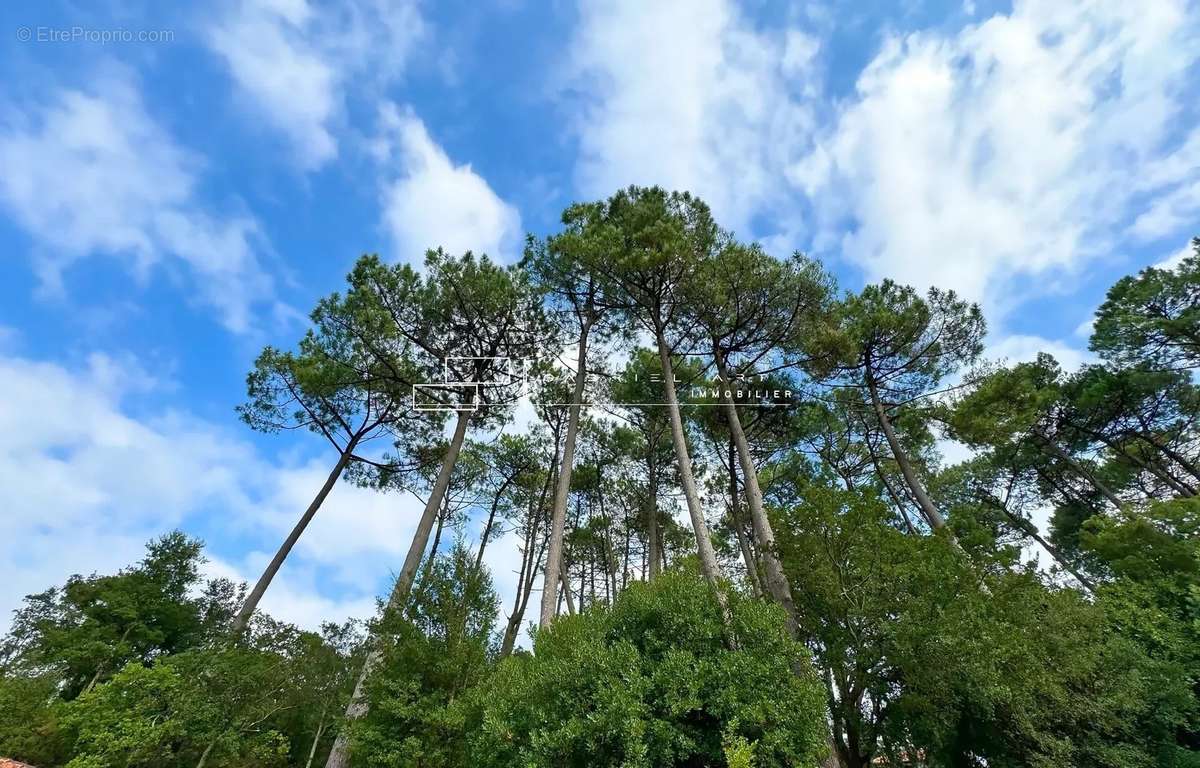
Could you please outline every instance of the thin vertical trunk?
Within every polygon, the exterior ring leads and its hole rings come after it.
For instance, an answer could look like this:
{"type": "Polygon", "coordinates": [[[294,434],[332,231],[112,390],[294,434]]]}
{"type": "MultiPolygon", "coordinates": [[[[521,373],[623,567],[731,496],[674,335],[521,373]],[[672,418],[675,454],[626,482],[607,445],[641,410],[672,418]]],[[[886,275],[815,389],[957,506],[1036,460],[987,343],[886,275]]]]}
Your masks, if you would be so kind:
{"type": "Polygon", "coordinates": [[[501,647],[500,658],[506,658],[512,653],[532,591],[537,572],[539,562],[546,546],[546,537],[542,537],[542,543],[537,547],[536,551],[532,551],[533,544],[537,542],[536,525],[535,521],[534,533],[530,541],[531,550],[528,569],[525,574],[523,587],[518,584],[518,597],[514,612],[508,621],[501,647]]]}
{"type": "Polygon", "coordinates": [[[757,563],[746,537],[739,514],[739,502],[738,483],[736,469],[736,447],[731,433],[728,445],[728,459],[730,484],[729,488],[730,500],[730,524],[733,529],[747,569],[747,577],[753,593],[756,597],[763,597],[763,588],[757,563]]]}
{"type": "Polygon", "coordinates": [[[591,322],[589,318],[581,324],[576,375],[562,457],[554,499],[550,532],[550,537],[542,596],[540,623],[547,627],[554,617],[557,605],[557,582],[561,568],[566,509],[573,467],[573,463],[581,406],[586,384],[586,353],[591,322]]]}
{"type": "MultiPolygon", "coordinates": [[[[461,409],[457,414],[455,430],[445,453],[439,473],[426,504],[401,570],[384,610],[384,615],[389,615],[401,609],[409,596],[417,570],[424,555],[431,531],[448,487],[451,475],[464,441],[471,412],[461,409]]],[[[369,708],[366,692],[366,682],[382,658],[382,651],[377,642],[365,659],[345,713],[345,725],[340,731],[327,759],[325,768],[349,768],[348,724],[366,714],[369,708]]]]}
{"type": "Polygon", "coordinates": [[[612,537],[612,522],[606,510],[603,491],[604,485],[603,469],[602,465],[598,465],[598,488],[597,492],[600,516],[604,523],[604,527],[602,543],[604,552],[605,582],[606,601],[611,603],[616,593],[616,560],[612,537]]]}
{"type": "MultiPolygon", "coordinates": [[[[778,557],[773,531],[765,511],[762,494],[749,445],[730,391],[722,385],[719,390],[731,436],[736,448],[743,478],[743,482],[753,530],[763,568],[765,587],[772,597],[785,611],[789,630],[793,637],[800,637],[797,612],[789,583],[778,557]]],[[[725,361],[719,349],[714,344],[714,353],[721,382],[730,381],[725,361]]]]}
{"type": "Polygon", "coordinates": [[[251,617],[268,587],[292,549],[305,530],[351,460],[351,456],[361,437],[360,433],[353,436],[346,446],[326,480],[300,519],[281,545],[244,602],[230,627],[231,636],[237,639],[245,630],[251,617]]]}
{"type": "Polygon", "coordinates": [[[321,737],[324,731],[326,709],[323,708],[319,721],[304,768],[311,768],[316,754],[321,737]]]}
{"type": "Polygon", "coordinates": [[[658,527],[658,506],[657,502],[658,484],[657,464],[655,448],[647,432],[648,450],[647,456],[648,470],[647,509],[647,559],[649,563],[648,569],[643,569],[646,580],[653,580],[658,574],[658,569],[660,541],[658,527]]]}
{"type": "Polygon", "coordinates": [[[868,371],[866,378],[873,407],[889,447],[906,483],[912,492],[927,521],[935,529],[945,529],[944,519],[926,492],[897,437],[880,399],[873,375],[868,371]]]}
{"type": "Polygon", "coordinates": [[[626,516],[626,521],[624,535],[623,556],[621,574],[621,590],[624,590],[627,585],[630,566],[629,559],[630,555],[631,533],[628,516],[626,516]]]}
{"type": "Polygon", "coordinates": [[[594,606],[596,602],[596,558],[594,548],[588,561],[589,597],[589,604],[594,606]]]}
{"type": "MultiPolygon", "coordinates": [[[[528,552],[531,556],[529,568],[525,575],[524,590],[518,589],[518,600],[514,612],[509,618],[501,648],[501,658],[507,657],[512,652],[533,588],[533,583],[536,577],[539,563],[548,543],[549,534],[542,539],[535,552],[528,552]]],[[[554,484],[555,477],[554,470],[557,466],[560,453],[560,433],[555,429],[552,456],[547,468],[546,476],[530,521],[533,531],[530,541],[530,548],[538,541],[537,532],[542,514],[545,509],[550,489],[554,484]]]]}
{"type": "MultiPolygon", "coordinates": [[[[577,612],[574,599],[572,592],[572,588],[568,565],[565,558],[560,560],[559,568],[562,592],[562,595],[565,600],[568,610],[568,614],[573,615],[577,612]]],[[[557,596],[556,598],[556,608],[557,606],[557,596]]]]}
{"type": "MultiPolygon", "coordinates": [[[[697,542],[697,548],[702,574],[712,587],[727,628],[731,625],[732,618],[728,605],[728,601],[720,582],[721,575],[707,524],[704,518],[694,478],[680,411],[673,372],[673,367],[663,328],[659,327],[657,331],[657,344],[663,376],[664,394],[669,415],[673,442],[684,494],[697,542]]],[[[728,637],[730,644],[734,643],[733,637],[728,637]]]]}
{"type": "Polygon", "coordinates": [[[443,531],[445,521],[449,514],[448,505],[444,505],[438,514],[436,527],[434,533],[431,547],[422,572],[422,582],[427,581],[429,574],[436,559],[443,531]]]}
{"type": "Polygon", "coordinates": [[[516,473],[511,477],[506,478],[497,491],[493,499],[487,520],[482,534],[480,543],[475,562],[475,567],[477,571],[481,568],[484,552],[488,542],[497,512],[499,504],[503,494],[516,477],[516,473]]]}

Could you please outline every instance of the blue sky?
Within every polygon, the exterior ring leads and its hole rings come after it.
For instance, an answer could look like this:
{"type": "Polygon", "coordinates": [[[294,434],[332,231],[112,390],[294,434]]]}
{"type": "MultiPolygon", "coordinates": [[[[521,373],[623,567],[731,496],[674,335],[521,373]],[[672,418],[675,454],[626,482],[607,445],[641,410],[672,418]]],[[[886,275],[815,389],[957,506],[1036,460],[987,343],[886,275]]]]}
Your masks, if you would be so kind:
{"type": "MultiPolygon", "coordinates": [[[[547,233],[566,204],[634,183],[689,189],[705,198],[725,225],[782,253],[798,248],[822,259],[847,289],[884,277],[956,289],[984,305],[990,324],[989,355],[1017,359],[1046,348],[1070,366],[1086,358],[1086,323],[1113,279],[1177,255],[1200,229],[1199,8],[1179,0],[1005,3],[675,1],[586,3],[253,0],[205,4],[49,2],[0,8],[0,452],[0,560],[10,564],[0,591],[0,612],[72,572],[111,569],[135,559],[144,540],[175,525],[207,538],[213,573],[251,579],[319,485],[332,458],[311,436],[256,436],[235,420],[246,370],[263,344],[291,345],[315,299],[333,290],[361,252],[417,262],[426,246],[481,250],[512,261],[526,232],[547,233]]],[[[365,613],[410,540],[415,502],[341,486],[266,597],[267,610],[304,624],[365,613]]],[[[502,594],[512,588],[513,541],[505,538],[490,555],[502,594]]]]}

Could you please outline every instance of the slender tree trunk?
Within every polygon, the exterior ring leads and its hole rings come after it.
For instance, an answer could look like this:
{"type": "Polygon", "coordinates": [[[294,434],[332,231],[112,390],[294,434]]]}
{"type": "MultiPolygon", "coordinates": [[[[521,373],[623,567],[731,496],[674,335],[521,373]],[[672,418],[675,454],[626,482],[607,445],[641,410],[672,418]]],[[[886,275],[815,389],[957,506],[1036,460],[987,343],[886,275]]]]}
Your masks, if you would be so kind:
{"type": "Polygon", "coordinates": [[[658,527],[658,506],[657,502],[658,486],[657,463],[654,446],[648,441],[648,452],[647,456],[648,470],[647,505],[647,549],[648,571],[645,575],[647,580],[652,580],[659,574],[659,555],[660,541],[658,527]]]}
{"type": "MultiPolygon", "coordinates": [[[[459,410],[455,430],[445,453],[439,473],[426,504],[401,570],[384,610],[384,616],[389,615],[401,609],[409,596],[417,570],[424,555],[431,531],[445,495],[453,469],[464,442],[471,411],[459,410]]],[[[349,754],[348,725],[366,714],[369,708],[369,702],[366,696],[366,682],[382,658],[382,650],[377,641],[364,662],[345,713],[345,723],[334,743],[326,762],[326,768],[349,768],[349,754]]]]}
{"type": "Polygon", "coordinates": [[[597,491],[600,516],[604,523],[604,527],[602,543],[604,552],[605,586],[606,599],[610,604],[616,593],[616,559],[612,536],[612,522],[606,510],[603,491],[604,485],[603,467],[598,465],[598,491],[597,491]]]}
{"type": "MultiPolygon", "coordinates": [[[[569,615],[574,615],[576,612],[576,606],[572,592],[572,585],[568,566],[565,558],[560,560],[559,569],[562,595],[566,603],[569,615]]],[[[557,591],[558,586],[554,587],[557,591]]]]}
{"type": "MultiPolygon", "coordinates": [[[[536,530],[532,514],[529,523],[530,527],[527,531],[522,552],[521,566],[518,574],[517,587],[514,599],[513,608],[507,620],[501,651],[501,659],[511,653],[512,642],[510,638],[510,633],[515,639],[515,632],[513,628],[514,620],[520,608],[526,587],[526,575],[532,566],[530,562],[533,556],[536,539],[536,530]]],[[[515,623],[519,626],[520,619],[516,619],[515,623]]]]}
{"type": "Polygon", "coordinates": [[[304,768],[311,768],[314,761],[315,757],[321,737],[324,731],[326,709],[323,708],[319,721],[304,768]]]}
{"type": "Polygon", "coordinates": [[[547,626],[553,620],[557,605],[557,582],[561,568],[566,509],[573,468],[573,463],[581,406],[586,384],[586,353],[591,321],[586,319],[581,325],[575,382],[552,513],[549,544],[541,604],[540,624],[547,626]]]}
{"type": "Polygon", "coordinates": [[[756,597],[762,597],[764,593],[756,560],[745,534],[740,517],[739,492],[739,487],[736,470],[736,447],[731,433],[728,444],[728,448],[730,515],[729,521],[737,539],[741,553],[747,569],[747,577],[753,593],[756,597]]]}
{"type": "Polygon", "coordinates": [[[1018,517],[1002,502],[995,500],[992,505],[999,508],[1016,528],[1041,546],[1061,566],[1079,581],[1082,586],[1090,593],[1094,593],[1095,589],[1093,582],[1080,573],[1062,554],[1056,547],[1043,537],[1032,522],[1018,517]]]}
{"type": "MultiPolygon", "coordinates": [[[[533,589],[533,585],[542,555],[547,545],[549,537],[548,532],[535,552],[531,552],[530,565],[526,574],[523,595],[521,590],[518,591],[518,603],[507,624],[501,650],[501,659],[511,655],[533,589]]],[[[547,469],[546,476],[530,523],[533,530],[530,547],[539,540],[536,534],[541,517],[546,507],[549,491],[555,480],[554,468],[558,465],[561,434],[555,429],[553,453],[547,469]]]]}
{"type": "MultiPolygon", "coordinates": [[[[731,625],[732,619],[725,593],[720,582],[721,575],[707,524],[703,514],[693,473],[680,411],[670,354],[663,329],[659,327],[657,331],[657,344],[663,376],[664,394],[669,415],[673,442],[684,494],[697,542],[697,548],[702,574],[712,587],[727,628],[731,625]]],[[[733,637],[728,637],[730,644],[734,644],[733,637]]]]}
{"type": "Polygon", "coordinates": [[[1051,454],[1060,459],[1076,473],[1090,484],[1103,496],[1119,510],[1125,511],[1125,504],[1108,486],[1063,449],[1051,440],[1039,434],[1038,437],[1043,446],[1048,449],[1051,454]]]}
{"type": "Polygon", "coordinates": [[[244,632],[252,615],[270,584],[295,544],[301,536],[319,509],[350,461],[354,449],[361,438],[361,433],[353,436],[339,457],[337,462],[324,483],[298,522],[281,545],[244,602],[230,627],[231,636],[236,639],[244,632]]]}
{"type": "Polygon", "coordinates": [[[196,768],[204,768],[211,753],[216,743],[215,737],[208,745],[201,755],[197,763],[196,768]]]}
{"type": "MultiPolygon", "coordinates": [[[[766,589],[785,611],[789,630],[793,637],[800,638],[800,633],[796,609],[789,582],[778,557],[773,531],[765,511],[762,494],[749,445],[734,402],[728,389],[723,386],[719,389],[732,440],[735,446],[742,472],[743,482],[753,530],[763,568],[766,589]]],[[[714,356],[722,382],[730,381],[726,363],[720,351],[714,344],[714,356]]]]}
{"type": "MultiPolygon", "coordinates": [[[[909,516],[900,494],[880,465],[868,437],[867,442],[867,451],[875,471],[885,488],[885,489],[900,513],[910,534],[916,534],[916,529],[909,516]]],[[[848,490],[852,487],[847,482],[848,490]]]]}
{"type": "Polygon", "coordinates": [[[588,564],[589,596],[589,604],[594,606],[597,600],[596,591],[596,561],[595,552],[593,552],[588,564]]]}
{"type": "Polygon", "coordinates": [[[944,519],[926,492],[897,437],[880,399],[873,375],[868,372],[866,377],[873,408],[890,449],[906,483],[909,487],[928,522],[935,529],[945,529],[944,519]]]}
{"type": "Polygon", "coordinates": [[[1200,480],[1200,469],[1191,461],[1177,451],[1170,447],[1169,443],[1161,439],[1151,428],[1143,417],[1139,416],[1136,418],[1143,428],[1140,433],[1135,430],[1130,431],[1140,436],[1169,458],[1174,461],[1195,478],[1200,480]]]}
{"type": "MultiPolygon", "coordinates": [[[[542,537],[542,543],[532,555],[529,568],[525,578],[523,594],[519,592],[520,600],[516,610],[509,620],[502,645],[500,657],[505,658],[512,653],[529,600],[532,593],[538,566],[546,547],[546,537],[542,537]]],[[[537,541],[536,534],[533,541],[537,541]]]]}
{"type": "Polygon", "coordinates": [[[503,494],[516,476],[515,473],[512,477],[506,478],[497,491],[493,499],[488,517],[482,534],[479,548],[476,556],[475,567],[477,571],[481,568],[484,552],[487,545],[497,512],[499,503],[503,494]]]}
{"type": "Polygon", "coordinates": [[[444,505],[437,517],[437,521],[428,557],[425,560],[421,581],[427,580],[435,560],[436,560],[445,521],[449,514],[448,505],[444,505]]]}
{"type": "Polygon", "coordinates": [[[621,578],[621,590],[623,591],[627,585],[630,567],[629,560],[630,556],[631,534],[628,515],[626,521],[624,534],[623,555],[621,578]]]}
{"type": "MultiPolygon", "coordinates": [[[[96,671],[85,688],[80,695],[86,694],[94,688],[102,674],[107,667],[107,663],[101,662],[97,667],[96,671]]],[[[118,644],[123,643],[128,637],[134,625],[131,624],[126,627],[118,641],[118,644]]]]}

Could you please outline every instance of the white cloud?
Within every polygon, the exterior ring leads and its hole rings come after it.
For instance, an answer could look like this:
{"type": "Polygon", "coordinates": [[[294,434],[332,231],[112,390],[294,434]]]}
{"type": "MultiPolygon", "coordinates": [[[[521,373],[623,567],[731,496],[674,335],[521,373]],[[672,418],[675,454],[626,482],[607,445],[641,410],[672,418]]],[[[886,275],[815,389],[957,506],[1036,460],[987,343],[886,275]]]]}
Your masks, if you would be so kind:
{"type": "Polygon", "coordinates": [[[1189,242],[1166,258],[1154,264],[1153,267],[1158,269],[1171,270],[1177,268],[1185,258],[1195,253],[1195,247],[1189,242]]]}
{"type": "Polygon", "coordinates": [[[273,303],[274,285],[255,252],[262,245],[257,222],[246,214],[223,218],[204,211],[196,191],[201,159],[181,146],[145,111],[134,78],[124,69],[105,68],[86,90],[62,89],[28,111],[8,114],[0,130],[0,205],[34,238],[37,267],[45,289],[61,292],[63,271],[74,262],[97,253],[121,259],[143,281],[156,265],[172,271],[184,267],[201,301],[217,309],[225,326],[235,332],[249,331],[256,304],[273,303]]]}
{"type": "Polygon", "coordinates": [[[818,92],[813,70],[820,42],[798,29],[759,31],[727,0],[677,1],[646,4],[632,0],[610,3],[580,3],[578,32],[569,45],[570,69],[562,90],[579,98],[572,117],[580,143],[576,171],[578,189],[588,197],[604,197],[629,184],[656,185],[694,192],[710,204],[721,223],[747,235],[755,216],[777,212],[789,202],[779,171],[792,160],[788,152],[804,149],[796,143],[811,130],[814,119],[808,103],[818,92]]]}
{"type": "MultiPolygon", "coordinates": [[[[210,572],[253,581],[325,479],[329,468],[319,459],[303,462],[265,457],[244,436],[176,411],[134,417],[128,404],[157,383],[139,374],[117,375],[113,372],[129,366],[97,353],[80,369],[13,356],[0,356],[0,479],[6,491],[0,522],[0,561],[7,565],[0,587],[0,617],[7,617],[24,595],[61,582],[72,573],[109,572],[139,559],[145,541],[174,527],[205,533],[209,540],[210,572]],[[240,542],[252,542],[252,550],[246,555],[240,542]]],[[[279,617],[314,627],[320,620],[370,616],[381,585],[399,565],[409,544],[420,507],[409,495],[377,494],[343,483],[336,487],[268,591],[264,606],[279,617]]]]}
{"type": "Polygon", "coordinates": [[[207,34],[208,44],[225,62],[248,110],[287,138],[301,167],[311,171],[336,157],[339,148],[334,133],[345,118],[346,92],[351,85],[385,84],[399,75],[426,28],[415,3],[410,0],[349,0],[312,6],[305,0],[250,0],[229,4],[227,12],[214,21],[207,34]]]}
{"type": "Polygon", "coordinates": [[[982,356],[983,359],[1010,364],[1034,361],[1040,352],[1050,353],[1067,372],[1076,370],[1085,363],[1095,362],[1096,358],[1091,352],[1073,347],[1063,342],[1032,335],[1013,334],[1006,336],[995,343],[988,345],[982,356]]]}
{"type": "Polygon", "coordinates": [[[420,264],[427,249],[441,246],[453,255],[470,249],[500,259],[514,256],[520,248],[522,237],[520,216],[515,208],[500,198],[469,164],[456,165],[430,136],[423,122],[409,109],[401,110],[389,104],[381,111],[380,122],[384,134],[375,143],[375,152],[385,175],[382,203],[384,224],[393,239],[397,259],[420,264]]]}
{"type": "Polygon", "coordinates": [[[1194,128],[1184,143],[1173,153],[1156,161],[1141,169],[1134,182],[1138,190],[1162,190],[1162,194],[1150,200],[1148,208],[1137,217],[1132,228],[1133,234],[1143,240],[1154,240],[1177,233],[1186,226],[1194,226],[1200,210],[1200,128],[1194,128]]]}
{"type": "MultiPolygon", "coordinates": [[[[925,32],[887,39],[881,51],[859,77],[856,90],[815,150],[790,168],[790,176],[813,199],[821,214],[821,249],[838,249],[875,279],[885,275],[918,285],[939,284],[1001,308],[1013,303],[1011,277],[1032,274],[1046,287],[1112,246],[1132,217],[1179,194],[1183,178],[1196,179],[1190,147],[1171,144],[1182,111],[1187,72],[1200,54],[1194,43],[1196,22],[1180,0],[1132,4],[1108,0],[1086,4],[1018,2],[1010,15],[998,15],[953,34],[925,32]],[[1146,168],[1157,168],[1156,176],[1141,176],[1146,168]]],[[[1162,231],[1167,220],[1195,203],[1182,202],[1134,229],[1162,231]]]]}

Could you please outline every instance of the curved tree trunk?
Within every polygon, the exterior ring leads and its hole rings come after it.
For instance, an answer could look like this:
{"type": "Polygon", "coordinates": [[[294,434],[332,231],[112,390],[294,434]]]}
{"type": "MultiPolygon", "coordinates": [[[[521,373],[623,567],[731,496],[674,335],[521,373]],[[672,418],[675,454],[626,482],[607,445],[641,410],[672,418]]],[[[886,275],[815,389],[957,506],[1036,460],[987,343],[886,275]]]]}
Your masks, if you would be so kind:
{"type": "MultiPolygon", "coordinates": [[[[439,473],[426,504],[401,570],[384,610],[385,616],[402,608],[410,593],[417,570],[421,562],[450,480],[451,475],[464,441],[471,411],[459,410],[455,430],[445,453],[439,473]]],[[[366,682],[382,658],[382,650],[377,643],[367,655],[345,712],[345,722],[336,739],[325,764],[327,768],[349,768],[349,745],[347,724],[364,716],[370,707],[366,695],[366,682]]]]}
{"type": "Polygon", "coordinates": [[[577,367],[573,393],[553,507],[547,558],[541,603],[540,624],[547,627],[552,621],[557,609],[557,587],[561,568],[566,509],[573,467],[573,461],[581,407],[586,381],[586,358],[590,321],[585,321],[582,325],[578,349],[577,367]]]}
{"type": "Polygon", "coordinates": [[[878,390],[872,375],[868,373],[866,377],[872,405],[886,440],[906,482],[928,522],[935,529],[945,529],[945,521],[925,490],[910,462],[906,452],[901,445],[879,397],[878,390]]]}
{"type": "Polygon", "coordinates": [[[308,756],[305,764],[305,768],[311,768],[322,736],[324,732],[326,712],[326,709],[323,708],[314,737],[312,741],[308,756]]]}
{"type": "MultiPolygon", "coordinates": [[[[657,331],[657,344],[663,376],[664,394],[669,415],[673,442],[684,494],[697,542],[697,548],[702,574],[712,587],[727,627],[731,624],[731,616],[726,596],[720,583],[721,575],[707,524],[704,518],[693,473],[680,411],[670,354],[662,328],[657,331]]],[[[732,638],[728,638],[732,645],[732,638]]]]}
{"type": "MultiPolygon", "coordinates": [[[[719,390],[731,436],[737,452],[743,476],[743,482],[753,530],[763,568],[765,587],[772,597],[785,611],[789,630],[793,637],[800,637],[796,609],[789,582],[778,558],[773,531],[765,511],[762,495],[749,445],[733,400],[728,390],[723,385],[719,390]]],[[[719,376],[722,382],[729,382],[729,377],[725,362],[719,349],[713,348],[719,376]]]]}
{"type": "Polygon", "coordinates": [[[236,639],[245,631],[251,617],[273,579],[294,546],[323,503],[350,461],[353,451],[361,437],[361,433],[351,438],[322,486],[300,519],[281,545],[247,597],[230,627],[231,636],[236,639]]]}

